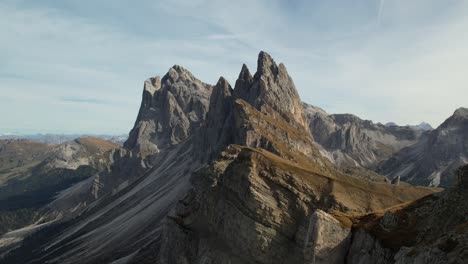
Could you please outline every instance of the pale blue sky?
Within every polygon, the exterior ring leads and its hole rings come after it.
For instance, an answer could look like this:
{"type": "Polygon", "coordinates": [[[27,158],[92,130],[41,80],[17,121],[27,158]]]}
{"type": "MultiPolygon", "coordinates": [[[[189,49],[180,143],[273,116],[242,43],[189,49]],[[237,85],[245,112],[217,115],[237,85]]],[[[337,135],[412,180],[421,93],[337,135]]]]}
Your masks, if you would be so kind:
{"type": "Polygon", "coordinates": [[[179,64],[189,69],[196,77],[208,83],[215,83],[220,75],[224,76],[233,84],[244,62],[254,71],[258,51],[268,51],[278,62],[284,62],[304,101],[321,107],[331,113],[354,113],[362,118],[384,123],[393,121],[399,124],[415,124],[425,120],[436,127],[459,106],[468,107],[468,0],[359,0],[355,1],[269,0],[172,0],[149,1],[31,0],[0,0],[0,132],[34,133],[39,132],[78,133],[127,133],[133,125],[139,108],[143,83],[149,76],[164,75],[172,65],[179,64]]]}

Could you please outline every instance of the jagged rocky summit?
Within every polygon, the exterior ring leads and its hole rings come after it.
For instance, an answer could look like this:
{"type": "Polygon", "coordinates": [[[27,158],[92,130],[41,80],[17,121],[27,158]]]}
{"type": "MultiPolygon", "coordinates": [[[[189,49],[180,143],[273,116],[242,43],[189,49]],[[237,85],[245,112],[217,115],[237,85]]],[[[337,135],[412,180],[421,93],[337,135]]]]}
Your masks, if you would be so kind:
{"type": "Polygon", "coordinates": [[[385,263],[401,261],[399,253],[407,244],[387,245],[384,238],[370,228],[382,212],[389,212],[383,221],[385,230],[392,230],[401,223],[399,218],[391,217],[396,207],[402,208],[428,195],[437,196],[441,189],[388,183],[348,174],[337,168],[336,159],[322,155],[326,149],[316,142],[328,142],[327,131],[333,131],[334,137],[333,144],[351,146],[353,151],[345,154],[351,159],[364,161],[377,152],[374,146],[381,143],[406,142],[390,152],[397,151],[410,141],[415,141],[418,135],[398,128],[389,132],[382,128],[369,125],[366,129],[350,127],[363,123],[352,116],[331,117],[321,112],[317,118],[310,108],[304,107],[284,64],[277,64],[266,52],[260,52],[256,72],[252,75],[244,64],[233,89],[222,76],[215,85],[204,84],[182,67],[174,65],[163,78],[154,77],[145,82],[142,102],[137,119],[124,148],[113,152],[111,166],[93,178],[93,185],[80,185],[62,194],[72,207],[85,196],[88,206],[72,219],[48,226],[24,241],[23,246],[13,251],[4,259],[5,263],[127,263],[195,264],[218,263],[365,263],[369,260],[385,263]],[[344,135],[352,130],[355,135],[376,134],[375,138],[367,135],[369,144],[361,149],[344,135]],[[314,134],[321,122],[325,124],[322,133],[314,134]],[[360,149],[370,150],[362,157],[357,154],[360,149]]]}

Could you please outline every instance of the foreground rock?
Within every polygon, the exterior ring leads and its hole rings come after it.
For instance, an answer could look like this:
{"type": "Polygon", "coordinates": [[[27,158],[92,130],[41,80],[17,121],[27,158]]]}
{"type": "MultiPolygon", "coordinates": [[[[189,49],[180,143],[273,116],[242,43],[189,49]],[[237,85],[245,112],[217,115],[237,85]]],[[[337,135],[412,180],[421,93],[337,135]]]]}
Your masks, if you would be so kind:
{"type": "Polygon", "coordinates": [[[385,263],[429,263],[433,264],[446,263],[466,263],[468,259],[468,207],[466,202],[468,198],[468,165],[464,165],[456,174],[458,181],[456,187],[437,194],[431,195],[412,203],[391,209],[382,215],[374,214],[364,216],[357,225],[359,236],[354,236],[348,258],[348,263],[368,263],[372,262],[385,263]]]}

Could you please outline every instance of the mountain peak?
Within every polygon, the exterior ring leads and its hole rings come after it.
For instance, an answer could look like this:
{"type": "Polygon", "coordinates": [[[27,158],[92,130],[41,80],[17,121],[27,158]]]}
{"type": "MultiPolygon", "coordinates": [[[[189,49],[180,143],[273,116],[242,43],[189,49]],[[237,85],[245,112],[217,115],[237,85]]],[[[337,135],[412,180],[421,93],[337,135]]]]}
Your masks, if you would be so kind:
{"type": "Polygon", "coordinates": [[[179,73],[183,73],[184,72],[190,73],[187,69],[179,65],[176,64],[174,65],[170,68],[170,70],[172,69],[179,73]]]}
{"type": "Polygon", "coordinates": [[[278,70],[278,67],[273,58],[267,53],[263,51],[261,51],[258,56],[257,65],[257,74],[264,74],[268,71],[270,71],[275,74],[277,74],[278,70]]]}
{"type": "Polygon", "coordinates": [[[222,75],[218,80],[217,84],[215,85],[221,87],[226,87],[231,85],[229,83],[222,75]]]}
{"type": "Polygon", "coordinates": [[[219,104],[224,102],[226,98],[231,96],[232,92],[232,88],[228,81],[223,77],[221,76],[216,84],[213,88],[213,90],[210,99],[210,108],[215,104],[219,104]]]}
{"type": "Polygon", "coordinates": [[[428,131],[429,130],[433,130],[433,128],[429,123],[425,122],[421,122],[418,126],[417,124],[416,127],[422,130],[428,131]]]}
{"type": "MultiPolygon", "coordinates": [[[[212,90],[212,86],[202,82],[195,77],[186,69],[178,65],[173,65],[161,80],[157,77],[149,78],[145,83],[141,107],[136,121],[127,141],[124,145],[126,149],[138,152],[143,157],[158,153],[166,147],[178,144],[188,138],[192,131],[203,123],[209,106],[209,100],[212,90]]],[[[220,80],[222,82],[224,78],[220,80]]]]}
{"type": "Polygon", "coordinates": [[[244,100],[257,109],[263,112],[271,113],[272,109],[288,121],[292,121],[305,127],[308,127],[305,121],[304,116],[305,116],[299,95],[291,78],[288,74],[283,64],[277,65],[273,59],[268,53],[261,51],[258,56],[257,64],[257,71],[252,79],[246,65],[243,66],[234,90],[234,94],[236,98],[244,100]]]}
{"type": "Polygon", "coordinates": [[[172,84],[176,82],[180,79],[181,80],[186,80],[191,82],[196,81],[198,81],[193,75],[190,71],[179,65],[173,65],[162,79],[162,83],[165,83],[172,84]]]}
{"type": "Polygon", "coordinates": [[[253,78],[247,66],[245,65],[247,64],[243,64],[242,67],[241,71],[238,78],[240,80],[246,81],[250,81],[253,78]]]}
{"type": "Polygon", "coordinates": [[[461,108],[456,109],[453,115],[456,116],[458,116],[468,118],[468,108],[463,107],[459,107],[461,108]]]}
{"type": "Polygon", "coordinates": [[[468,124],[468,108],[462,107],[460,107],[454,111],[453,115],[451,116],[442,123],[439,127],[441,128],[454,127],[458,127],[463,124],[466,125],[468,124]]]}

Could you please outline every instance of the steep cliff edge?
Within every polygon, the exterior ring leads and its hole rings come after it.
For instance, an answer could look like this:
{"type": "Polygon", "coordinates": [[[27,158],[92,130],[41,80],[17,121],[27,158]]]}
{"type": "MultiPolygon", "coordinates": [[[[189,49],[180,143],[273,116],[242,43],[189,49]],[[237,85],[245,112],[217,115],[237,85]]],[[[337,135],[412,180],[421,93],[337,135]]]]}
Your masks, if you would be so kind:
{"type": "Polygon", "coordinates": [[[285,159],[265,150],[242,147],[234,145],[227,148],[220,158],[208,167],[196,173],[192,178],[193,189],[178,203],[177,207],[171,214],[165,225],[160,263],[220,263],[307,263],[313,259],[318,263],[344,263],[351,238],[351,220],[342,214],[357,215],[390,207],[430,194],[432,191],[422,187],[397,187],[382,183],[369,182],[332,172],[326,173],[312,160],[305,159],[306,163],[299,163],[285,159]]]}
{"type": "Polygon", "coordinates": [[[209,106],[209,100],[212,90],[212,86],[202,82],[194,77],[190,72],[181,66],[174,65],[162,79],[158,77],[151,78],[145,81],[142,101],[138,116],[134,127],[131,131],[128,139],[123,146],[143,157],[157,153],[169,146],[178,144],[186,140],[192,132],[204,122],[209,106]]]}

